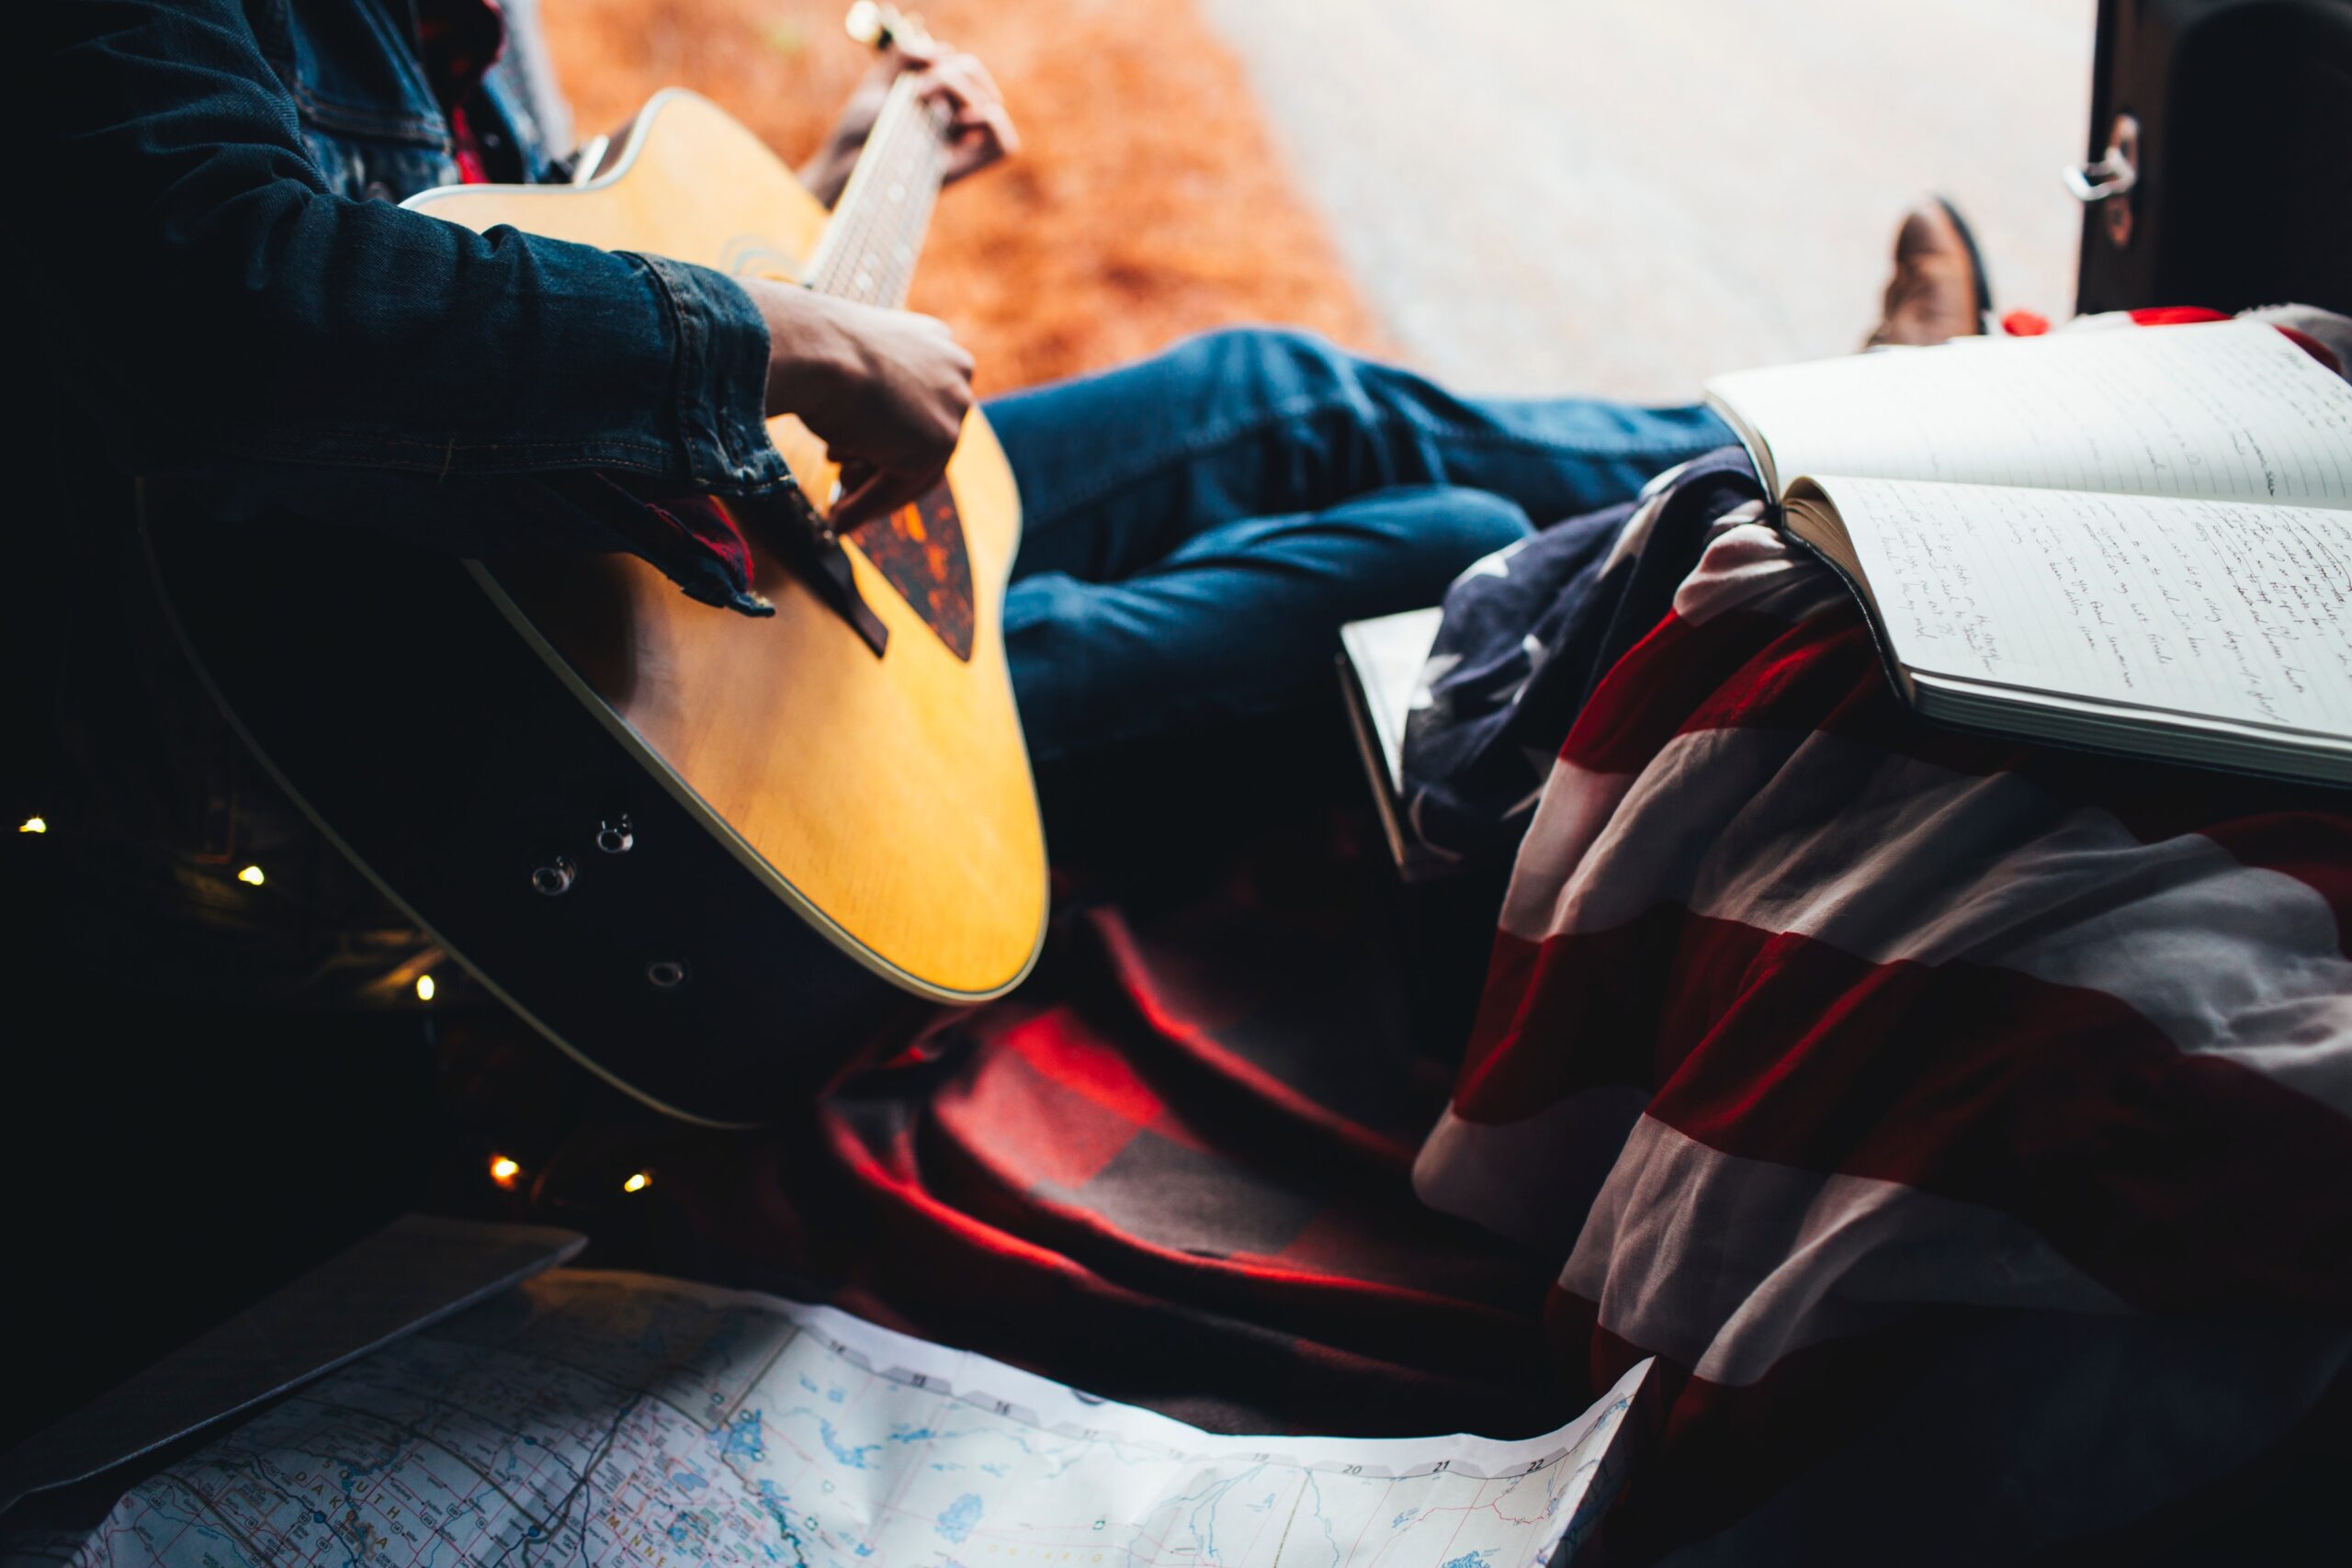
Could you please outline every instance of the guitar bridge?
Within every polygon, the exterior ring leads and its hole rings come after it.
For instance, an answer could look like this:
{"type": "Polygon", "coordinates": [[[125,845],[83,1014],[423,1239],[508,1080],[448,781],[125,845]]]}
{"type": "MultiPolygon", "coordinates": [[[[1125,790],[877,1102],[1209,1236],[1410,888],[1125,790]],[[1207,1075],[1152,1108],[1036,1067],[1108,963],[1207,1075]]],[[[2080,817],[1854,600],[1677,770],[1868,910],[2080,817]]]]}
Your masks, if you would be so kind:
{"type": "Polygon", "coordinates": [[[759,528],[762,537],[802,582],[856,633],[878,660],[886,653],[890,631],[865,601],[857,587],[854,569],[836,532],[812,504],[796,481],[771,494],[732,502],[729,506],[746,525],[759,528]]]}

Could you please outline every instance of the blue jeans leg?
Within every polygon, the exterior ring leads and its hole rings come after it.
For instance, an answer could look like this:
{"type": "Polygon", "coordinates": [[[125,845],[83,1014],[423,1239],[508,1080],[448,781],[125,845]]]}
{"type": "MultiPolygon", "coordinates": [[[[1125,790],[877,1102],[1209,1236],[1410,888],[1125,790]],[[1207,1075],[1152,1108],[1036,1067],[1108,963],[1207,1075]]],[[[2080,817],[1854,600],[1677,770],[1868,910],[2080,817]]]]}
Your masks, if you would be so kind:
{"type": "Polygon", "coordinates": [[[1515,503],[1488,492],[1451,486],[1393,487],[1315,513],[1246,519],[1199,533],[1156,564],[1112,583],[1085,582],[1063,571],[1032,572],[1011,586],[1005,610],[1007,655],[1032,755],[1046,762],[1100,745],[1277,711],[1328,685],[1337,630],[1344,622],[1426,605],[1463,566],[1529,536],[1533,530],[1515,503]]]}
{"type": "Polygon", "coordinates": [[[1453,575],[1492,547],[1498,500],[1521,529],[1625,501],[1659,470],[1734,439],[1703,407],[1649,409],[1584,399],[1468,400],[1409,372],[1351,355],[1312,334],[1260,328],[1205,333],[1128,367],[1000,398],[987,411],[1021,484],[1025,526],[1006,619],[1016,687],[1035,752],[1042,758],[1106,736],[1062,729],[1064,713],[1120,714],[1119,734],[1144,734],[1192,713],[1255,711],[1271,691],[1299,691],[1324,670],[1338,624],[1362,615],[1435,603],[1453,575]],[[1315,517],[1398,488],[1413,491],[1367,526],[1355,512],[1318,533],[1315,517]],[[1247,620],[1227,613],[1227,593],[1242,593],[1254,611],[1247,620]],[[1217,691],[1252,669],[1248,694],[1217,691]],[[1095,607],[1087,590],[1130,589],[1095,607]],[[1366,596],[1347,586],[1360,573],[1380,591],[1366,596]],[[1254,520],[1266,527],[1211,539],[1227,528],[1254,520]],[[1132,642],[1143,626],[1154,628],[1149,648],[1132,642]],[[1097,651],[1084,638],[1096,634],[1116,645],[1097,651]],[[1024,582],[1060,579],[1023,596],[1024,582]]]}

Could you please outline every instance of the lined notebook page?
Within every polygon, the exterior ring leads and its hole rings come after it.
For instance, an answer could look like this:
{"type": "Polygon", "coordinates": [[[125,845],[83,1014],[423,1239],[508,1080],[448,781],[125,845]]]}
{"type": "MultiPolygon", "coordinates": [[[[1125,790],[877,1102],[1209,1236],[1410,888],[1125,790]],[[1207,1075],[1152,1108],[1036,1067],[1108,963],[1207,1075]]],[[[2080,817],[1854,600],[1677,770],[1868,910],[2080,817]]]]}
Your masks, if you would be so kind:
{"type": "Polygon", "coordinates": [[[1835,474],[2121,493],[2248,499],[2294,505],[2352,508],[2352,389],[2267,324],[2234,322],[2085,331],[2030,339],[1959,342],[1931,350],[1894,350],[1716,377],[1707,387],[1767,441],[1782,487],[1805,475],[1835,474]]]}
{"type": "Polygon", "coordinates": [[[2352,515],[2326,510],[1839,478],[1817,481],[1836,505],[1872,593],[1893,657],[1914,671],[2274,728],[2341,736],[2352,733],[2352,515]]]}

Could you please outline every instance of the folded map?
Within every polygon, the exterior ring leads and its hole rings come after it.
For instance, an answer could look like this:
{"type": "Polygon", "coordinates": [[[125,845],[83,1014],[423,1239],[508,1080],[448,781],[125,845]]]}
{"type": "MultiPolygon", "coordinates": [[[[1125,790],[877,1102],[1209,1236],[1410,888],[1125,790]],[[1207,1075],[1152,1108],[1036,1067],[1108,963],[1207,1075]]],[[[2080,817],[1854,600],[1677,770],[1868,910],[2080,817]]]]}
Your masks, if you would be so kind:
{"type": "Polygon", "coordinates": [[[1211,1563],[1235,1568],[1521,1568],[1569,1562],[1621,1480],[1625,1416],[1649,1363],[1637,1367],[1574,1423],[1534,1439],[1220,1437],[1139,1408],[1102,1402],[1006,1365],[888,1332],[834,1310],[640,1275],[556,1269],[314,1382],[131,1490],[87,1539],[41,1556],[78,1563],[245,1565],[364,1562],[385,1568],[452,1568],[460,1563],[705,1564],[714,1568],[979,1568],[986,1563],[1107,1568],[1211,1563]]]}

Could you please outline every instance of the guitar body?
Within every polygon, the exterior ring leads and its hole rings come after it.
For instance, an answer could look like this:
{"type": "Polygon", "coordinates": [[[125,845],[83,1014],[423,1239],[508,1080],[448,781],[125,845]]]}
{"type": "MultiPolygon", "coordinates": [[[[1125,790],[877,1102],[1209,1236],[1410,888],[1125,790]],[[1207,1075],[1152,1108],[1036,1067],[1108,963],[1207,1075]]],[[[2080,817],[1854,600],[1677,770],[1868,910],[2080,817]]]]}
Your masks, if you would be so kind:
{"type": "MultiPolygon", "coordinates": [[[[758,1122],[819,1088],[911,998],[956,1005],[1002,995],[1029,970],[1047,909],[1045,845],[1001,641],[1001,605],[1020,529],[1017,489],[1000,448],[975,411],[940,492],[845,543],[859,593],[890,633],[882,656],[754,538],[755,582],[777,614],[754,620],[694,601],[633,556],[463,562],[356,539],[347,547],[365,592],[322,605],[290,581],[300,556],[266,536],[150,528],[151,545],[174,616],[226,710],[308,812],[457,958],[558,1044],[639,1098],[695,1121],[758,1122]]],[[[609,172],[581,186],[441,188],[408,205],[481,231],[500,224],[608,248],[662,254],[738,275],[797,278],[830,216],[754,136],[705,99],[673,90],[648,104],[609,172]]],[[[833,488],[822,445],[788,417],[770,433],[812,497],[833,488]]]]}

